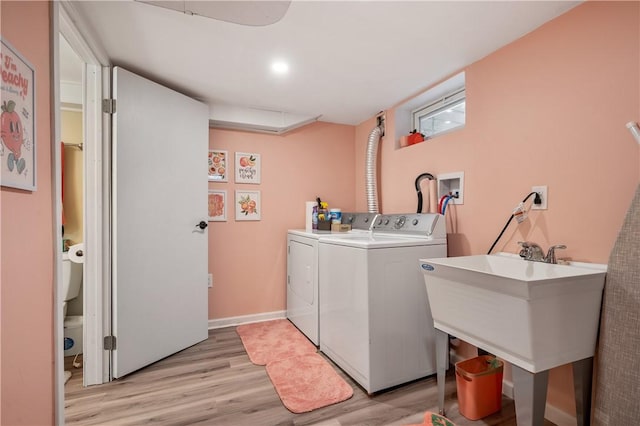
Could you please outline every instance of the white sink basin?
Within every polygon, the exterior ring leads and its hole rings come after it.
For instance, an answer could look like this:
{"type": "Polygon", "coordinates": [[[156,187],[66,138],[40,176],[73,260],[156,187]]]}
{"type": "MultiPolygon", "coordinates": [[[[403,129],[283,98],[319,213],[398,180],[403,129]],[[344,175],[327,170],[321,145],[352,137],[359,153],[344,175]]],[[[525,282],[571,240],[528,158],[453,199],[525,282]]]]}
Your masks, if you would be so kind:
{"type": "Polygon", "coordinates": [[[484,349],[533,373],[594,356],[606,268],[603,264],[591,267],[549,264],[522,260],[518,257],[495,255],[479,255],[448,258],[419,260],[424,277],[435,327],[484,349]]]}

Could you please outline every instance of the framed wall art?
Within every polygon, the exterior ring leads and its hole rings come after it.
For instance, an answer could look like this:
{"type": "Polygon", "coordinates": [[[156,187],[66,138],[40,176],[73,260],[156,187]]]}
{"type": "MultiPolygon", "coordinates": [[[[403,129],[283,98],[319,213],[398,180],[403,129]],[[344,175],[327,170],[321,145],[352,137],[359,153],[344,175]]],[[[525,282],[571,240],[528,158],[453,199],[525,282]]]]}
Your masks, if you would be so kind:
{"type": "Polygon", "coordinates": [[[261,195],[260,191],[251,191],[235,190],[235,217],[236,221],[257,221],[261,220],[261,212],[262,210],[260,196],[261,195]]]}
{"type": "Polygon", "coordinates": [[[34,67],[15,49],[5,40],[0,37],[0,72],[2,76],[2,83],[0,91],[1,106],[0,121],[0,181],[2,186],[10,187],[32,191],[36,191],[35,92],[34,88],[35,74],[34,67]]]}
{"type": "Polygon", "coordinates": [[[234,165],[235,171],[235,182],[238,183],[259,184],[261,181],[261,163],[260,154],[253,153],[235,152],[235,161],[234,165]]]}
{"type": "Polygon", "coordinates": [[[227,221],[227,190],[209,190],[208,197],[208,213],[209,221],[227,221]]]}
{"type": "Polygon", "coordinates": [[[227,151],[213,150],[209,150],[208,155],[208,180],[216,182],[228,182],[228,155],[227,151]]]}

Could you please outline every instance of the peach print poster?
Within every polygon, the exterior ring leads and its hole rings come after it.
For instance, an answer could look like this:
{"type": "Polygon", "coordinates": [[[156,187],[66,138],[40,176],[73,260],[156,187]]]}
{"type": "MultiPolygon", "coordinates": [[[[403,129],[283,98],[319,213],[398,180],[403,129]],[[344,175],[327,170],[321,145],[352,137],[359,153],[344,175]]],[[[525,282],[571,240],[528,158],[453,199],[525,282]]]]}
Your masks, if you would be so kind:
{"type": "Polygon", "coordinates": [[[261,210],[262,210],[260,198],[260,191],[241,191],[239,190],[235,192],[235,217],[236,221],[257,221],[261,220],[261,210]]]}
{"type": "Polygon", "coordinates": [[[228,155],[227,151],[209,150],[208,157],[208,181],[224,182],[228,182],[227,171],[228,170],[227,163],[227,159],[228,155]]]}
{"type": "Polygon", "coordinates": [[[209,221],[227,221],[227,208],[226,204],[227,194],[226,190],[209,190],[208,199],[208,211],[209,221]]]}
{"type": "Polygon", "coordinates": [[[261,165],[260,154],[240,152],[235,152],[235,182],[240,183],[257,184],[261,183],[261,165]]]}

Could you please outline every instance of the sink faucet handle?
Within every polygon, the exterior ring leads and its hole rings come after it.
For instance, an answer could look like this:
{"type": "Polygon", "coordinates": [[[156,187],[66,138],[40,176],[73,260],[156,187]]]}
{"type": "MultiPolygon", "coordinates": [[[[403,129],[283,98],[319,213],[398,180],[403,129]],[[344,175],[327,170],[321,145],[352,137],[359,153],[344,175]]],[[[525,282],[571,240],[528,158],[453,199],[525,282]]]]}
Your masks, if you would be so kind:
{"type": "Polygon", "coordinates": [[[557,262],[555,251],[557,249],[565,249],[568,247],[567,246],[563,244],[558,244],[560,245],[554,245],[549,248],[547,254],[545,258],[545,262],[549,263],[556,264],[557,262]]]}

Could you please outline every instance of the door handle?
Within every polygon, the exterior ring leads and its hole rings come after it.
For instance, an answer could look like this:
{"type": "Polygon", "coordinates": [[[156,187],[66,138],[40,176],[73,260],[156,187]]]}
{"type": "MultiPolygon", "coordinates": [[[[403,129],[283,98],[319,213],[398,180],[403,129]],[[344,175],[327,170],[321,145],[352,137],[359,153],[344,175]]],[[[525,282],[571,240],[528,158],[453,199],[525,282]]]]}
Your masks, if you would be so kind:
{"type": "Polygon", "coordinates": [[[200,221],[196,226],[196,227],[202,229],[200,230],[204,230],[209,225],[204,221],[200,221]]]}

